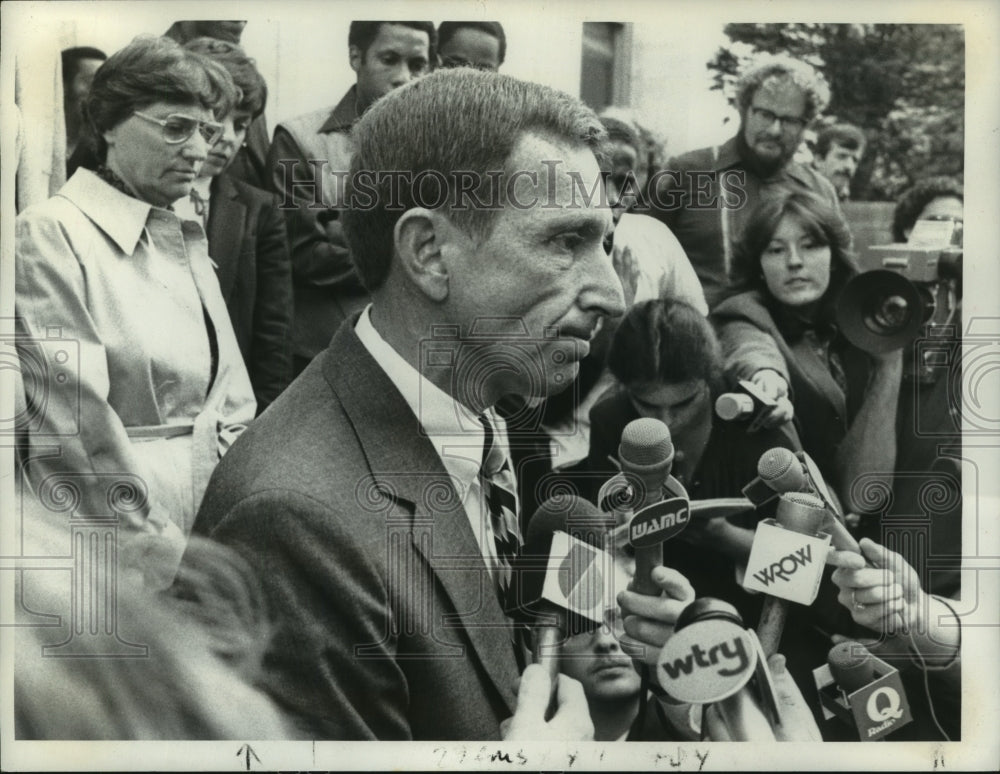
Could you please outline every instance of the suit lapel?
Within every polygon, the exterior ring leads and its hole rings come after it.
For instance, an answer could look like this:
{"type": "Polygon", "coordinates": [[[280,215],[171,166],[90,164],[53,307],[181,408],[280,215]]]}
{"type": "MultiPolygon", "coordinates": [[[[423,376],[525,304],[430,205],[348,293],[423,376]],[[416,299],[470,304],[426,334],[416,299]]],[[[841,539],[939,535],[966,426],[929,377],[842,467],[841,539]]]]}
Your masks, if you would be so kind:
{"type": "Polygon", "coordinates": [[[434,629],[454,627],[464,630],[487,673],[512,713],[517,702],[513,690],[518,677],[510,630],[493,590],[493,585],[463,505],[439,457],[404,398],[354,333],[357,314],[342,325],[324,356],[324,376],[339,397],[359,439],[373,477],[373,483],[383,494],[412,508],[414,522],[433,525],[423,533],[430,539],[414,539],[414,549],[423,555],[458,613],[458,621],[447,619],[436,624],[434,629]]]}
{"type": "Polygon", "coordinates": [[[217,266],[217,273],[223,298],[229,301],[236,283],[247,213],[247,207],[238,199],[238,191],[226,175],[222,174],[214,179],[211,188],[211,196],[207,234],[208,238],[209,254],[217,266]]]}

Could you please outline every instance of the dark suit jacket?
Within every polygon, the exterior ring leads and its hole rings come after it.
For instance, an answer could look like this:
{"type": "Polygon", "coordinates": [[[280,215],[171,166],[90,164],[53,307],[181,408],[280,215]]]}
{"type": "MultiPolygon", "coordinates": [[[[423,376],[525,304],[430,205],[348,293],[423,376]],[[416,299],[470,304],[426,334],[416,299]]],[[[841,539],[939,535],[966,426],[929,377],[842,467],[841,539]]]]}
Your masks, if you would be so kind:
{"type": "Polygon", "coordinates": [[[216,264],[219,282],[258,403],[258,412],[263,411],[288,385],[292,379],[290,330],[293,308],[291,269],[284,222],[273,195],[232,178],[225,172],[212,181],[207,233],[210,255],[216,264]]]}
{"type": "Polygon", "coordinates": [[[510,634],[466,514],[438,456],[403,397],[357,338],[351,320],[339,329],[328,349],[314,360],[288,390],[240,438],[217,467],[193,529],[240,550],[257,569],[279,624],[265,661],[268,690],[320,739],[498,739],[500,722],[513,713],[518,673],[510,634]]]}

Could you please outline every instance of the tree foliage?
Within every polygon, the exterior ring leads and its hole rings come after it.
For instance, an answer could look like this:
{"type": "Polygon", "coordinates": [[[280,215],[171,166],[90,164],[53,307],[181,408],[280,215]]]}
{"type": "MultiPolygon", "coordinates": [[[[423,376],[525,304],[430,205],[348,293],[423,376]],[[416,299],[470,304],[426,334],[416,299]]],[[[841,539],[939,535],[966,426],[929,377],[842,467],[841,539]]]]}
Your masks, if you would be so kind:
{"type": "Polygon", "coordinates": [[[831,88],[831,101],[824,115],[861,126],[869,143],[852,185],[852,198],[867,200],[892,200],[919,179],[935,175],[963,176],[965,51],[963,27],[953,25],[875,24],[757,24],[735,23],[724,28],[732,43],[720,48],[707,67],[714,72],[714,87],[732,95],[737,73],[751,57],[762,52],[789,55],[813,64],[823,73],[831,88]]]}

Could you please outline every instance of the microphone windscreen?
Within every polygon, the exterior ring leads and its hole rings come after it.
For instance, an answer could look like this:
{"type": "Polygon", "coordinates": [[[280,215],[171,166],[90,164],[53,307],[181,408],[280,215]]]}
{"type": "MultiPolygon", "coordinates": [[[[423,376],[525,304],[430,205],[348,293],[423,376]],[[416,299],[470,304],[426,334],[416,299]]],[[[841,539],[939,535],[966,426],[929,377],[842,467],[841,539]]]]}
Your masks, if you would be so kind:
{"type": "Polygon", "coordinates": [[[793,452],[786,448],[777,447],[767,451],[759,458],[757,469],[758,475],[770,488],[779,493],[801,491],[809,488],[808,479],[799,461],[793,452]]]}
{"type": "Polygon", "coordinates": [[[724,393],[717,398],[715,405],[715,411],[718,417],[726,421],[732,421],[742,416],[746,416],[753,413],[754,407],[753,399],[748,395],[740,393],[724,393]]]}
{"type": "Polygon", "coordinates": [[[871,653],[862,645],[855,641],[845,641],[836,645],[829,651],[828,660],[830,671],[837,684],[846,694],[850,694],[877,679],[875,668],[876,663],[871,653]]]}
{"type": "Polygon", "coordinates": [[[812,494],[797,492],[780,494],[775,518],[779,525],[787,529],[804,534],[815,534],[823,524],[827,516],[827,512],[821,499],[812,494]]]}
{"type": "Polygon", "coordinates": [[[558,531],[563,531],[587,543],[600,547],[600,543],[594,536],[602,534],[616,525],[613,514],[602,513],[598,508],[587,500],[576,495],[551,496],[538,507],[528,522],[525,538],[525,553],[534,554],[546,554],[551,541],[552,534],[558,531]]]}
{"type": "Polygon", "coordinates": [[[653,418],[640,418],[629,423],[622,432],[619,454],[622,464],[637,468],[650,469],[669,466],[673,462],[674,450],[669,429],[665,423],[653,418]]]}

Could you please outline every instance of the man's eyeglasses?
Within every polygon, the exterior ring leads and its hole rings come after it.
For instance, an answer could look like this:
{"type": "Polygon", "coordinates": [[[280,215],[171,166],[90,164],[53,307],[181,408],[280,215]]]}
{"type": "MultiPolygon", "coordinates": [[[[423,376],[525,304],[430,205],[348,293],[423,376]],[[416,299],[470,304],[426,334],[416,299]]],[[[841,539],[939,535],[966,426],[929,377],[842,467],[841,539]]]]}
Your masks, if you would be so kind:
{"type": "Polygon", "coordinates": [[[798,131],[804,128],[806,122],[803,118],[799,117],[778,115],[767,109],[751,106],[751,110],[754,116],[762,120],[765,124],[769,126],[778,121],[783,130],[793,130],[798,131]]]}
{"type": "Polygon", "coordinates": [[[167,144],[179,144],[188,141],[197,130],[209,146],[214,146],[221,138],[224,132],[224,128],[222,124],[210,121],[203,121],[181,114],[170,114],[164,119],[159,119],[145,114],[139,111],[134,111],[135,115],[147,121],[161,126],[164,140],[167,144]]]}

